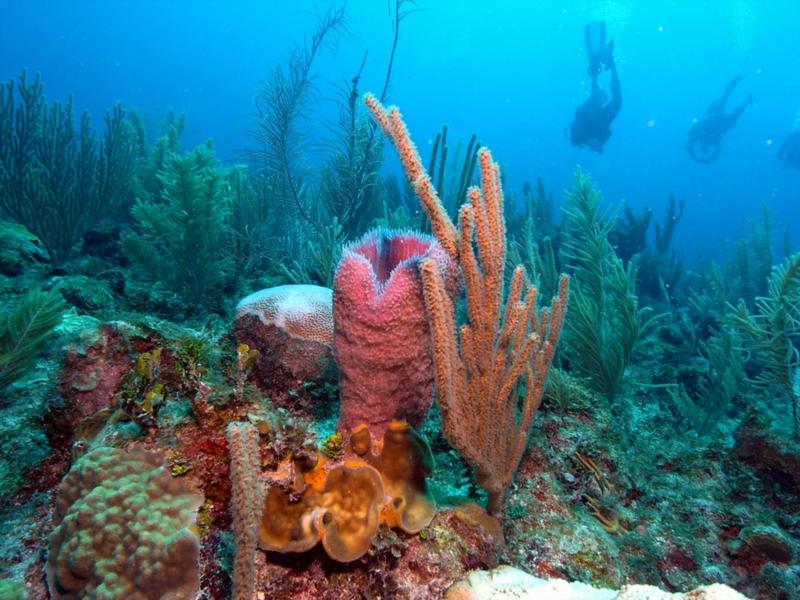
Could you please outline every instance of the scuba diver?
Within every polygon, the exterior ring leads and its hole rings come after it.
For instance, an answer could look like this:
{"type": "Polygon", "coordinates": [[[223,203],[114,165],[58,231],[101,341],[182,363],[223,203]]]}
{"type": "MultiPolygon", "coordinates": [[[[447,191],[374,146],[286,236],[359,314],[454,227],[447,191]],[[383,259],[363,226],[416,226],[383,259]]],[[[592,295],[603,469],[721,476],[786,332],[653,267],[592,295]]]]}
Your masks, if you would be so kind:
{"type": "Polygon", "coordinates": [[[725,106],[730,95],[741,79],[743,75],[737,75],[728,83],[722,96],[710,105],[701,119],[694,123],[689,130],[686,145],[687,151],[692,159],[700,163],[709,163],[715,161],[722,149],[721,141],[723,136],[733,128],[746,109],[753,101],[752,96],[748,94],[748,98],[730,113],[725,113],[725,106]]]}
{"type": "Polygon", "coordinates": [[[777,159],[783,162],[784,167],[791,168],[800,169],[800,129],[794,129],[783,142],[777,154],[777,159]]]}
{"type": "Polygon", "coordinates": [[[613,55],[614,44],[613,40],[606,42],[606,23],[601,21],[588,24],[585,28],[585,47],[589,62],[588,73],[592,80],[590,97],[576,109],[574,119],[570,126],[570,140],[573,145],[587,148],[599,153],[603,153],[603,146],[611,135],[610,125],[619,112],[622,104],[621,88],[613,55]],[[603,69],[610,71],[610,85],[611,99],[598,83],[599,75],[603,69]]]}

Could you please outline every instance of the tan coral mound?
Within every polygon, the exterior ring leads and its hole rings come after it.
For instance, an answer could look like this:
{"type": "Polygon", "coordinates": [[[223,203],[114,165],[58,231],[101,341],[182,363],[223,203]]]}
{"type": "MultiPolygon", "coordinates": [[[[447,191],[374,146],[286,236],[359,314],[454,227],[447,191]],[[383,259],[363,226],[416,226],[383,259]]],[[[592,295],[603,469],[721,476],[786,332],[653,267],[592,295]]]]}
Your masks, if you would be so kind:
{"type": "Polygon", "coordinates": [[[54,519],[55,529],[51,535],[47,568],[48,581],[51,597],[60,600],[76,600],[82,598],[124,598],[128,600],[189,600],[194,598],[199,588],[198,562],[199,544],[197,537],[189,531],[203,498],[189,490],[183,482],[173,478],[157,455],[144,452],[127,453],[116,448],[100,447],[81,458],[72,468],[60,485],[54,519]]]}

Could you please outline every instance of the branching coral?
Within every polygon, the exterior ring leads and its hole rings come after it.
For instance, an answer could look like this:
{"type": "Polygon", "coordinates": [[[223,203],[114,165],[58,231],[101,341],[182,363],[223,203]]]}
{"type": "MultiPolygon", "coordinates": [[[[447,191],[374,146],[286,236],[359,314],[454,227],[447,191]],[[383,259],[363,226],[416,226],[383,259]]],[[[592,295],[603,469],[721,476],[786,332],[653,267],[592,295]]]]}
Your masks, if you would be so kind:
{"type": "Polygon", "coordinates": [[[682,383],[668,389],[671,398],[691,426],[702,435],[707,433],[717,425],[720,419],[731,407],[735,398],[745,386],[744,355],[740,336],[734,328],[726,325],[718,331],[714,331],[706,342],[697,342],[699,353],[704,362],[703,369],[699,374],[695,393],[690,395],[682,383]]]}
{"type": "Polygon", "coordinates": [[[30,83],[24,70],[19,78],[16,95],[13,81],[0,83],[0,210],[24,225],[38,237],[47,250],[52,266],[60,266],[69,258],[75,245],[86,231],[101,217],[108,215],[126,201],[133,174],[136,141],[128,115],[119,104],[105,114],[105,133],[101,143],[91,127],[88,113],[84,113],[76,130],[71,96],[64,105],[57,102],[49,104],[44,97],[44,87],[38,74],[30,83]]]}
{"type": "Polygon", "coordinates": [[[201,145],[190,154],[170,154],[158,176],[163,185],[163,201],[153,198],[149,200],[140,199],[132,211],[140,223],[141,233],[123,236],[123,247],[143,276],[164,285],[169,289],[182,295],[195,305],[209,304],[207,294],[211,287],[220,281],[229,261],[221,249],[225,247],[227,236],[225,228],[226,198],[221,172],[216,168],[216,161],[211,145],[201,145]]]}
{"type": "Polygon", "coordinates": [[[531,423],[541,401],[546,377],[561,330],[567,303],[568,278],[561,277],[558,297],[554,298],[549,309],[537,310],[538,289],[528,283],[522,266],[516,267],[503,310],[503,294],[506,253],[506,236],[499,168],[486,147],[479,150],[480,187],[470,187],[467,193],[468,201],[460,208],[458,229],[452,222],[443,206],[396,107],[385,109],[374,96],[367,95],[365,101],[380,126],[396,147],[406,175],[430,219],[433,233],[443,247],[461,265],[466,287],[468,324],[462,325],[457,340],[454,308],[446,293],[445,281],[432,261],[422,261],[422,270],[426,305],[431,320],[438,401],[442,409],[443,431],[450,442],[476,469],[479,482],[489,493],[489,511],[495,513],[502,512],[505,493],[512,481],[527,444],[531,423]]]}
{"type": "Polygon", "coordinates": [[[289,59],[287,69],[276,68],[258,91],[255,99],[256,119],[254,135],[260,146],[260,164],[266,172],[275,177],[277,183],[276,190],[282,200],[284,212],[300,216],[302,220],[319,230],[319,226],[312,213],[311,204],[303,188],[302,174],[299,165],[305,140],[298,125],[313,100],[313,83],[312,66],[321,49],[344,28],[344,7],[330,9],[320,20],[317,28],[304,45],[298,46],[289,59]]]}
{"type": "Polygon", "coordinates": [[[578,171],[574,185],[568,194],[565,209],[567,220],[567,234],[563,251],[565,262],[572,271],[574,280],[569,322],[565,330],[566,353],[572,369],[587,380],[595,390],[612,399],[620,388],[625,370],[629,364],[636,344],[643,333],[657,317],[645,320],[650,308],[639,309],[633,289],[636,278],[636,261],[630,261],[626,270],[607,238],[614,222],[601,213],[602,197],[590,177],[578,171]]]}
{"type": "Polygon", "coordinates": [[[800,439],[800,394],[794,380],[800,381],[800,355],[794,343],[800,336],[800,253],[796,253],[774,267],[768,283],[767,295],[756,299],[757,313],[751,315],[742,299],[727,318],[742,334],[746,342],[745,347],[753,352],[749,360],[760,367],[754,383],[763,387],[776,387],[787,397],[790,403],[795,437],[800,439]]]}

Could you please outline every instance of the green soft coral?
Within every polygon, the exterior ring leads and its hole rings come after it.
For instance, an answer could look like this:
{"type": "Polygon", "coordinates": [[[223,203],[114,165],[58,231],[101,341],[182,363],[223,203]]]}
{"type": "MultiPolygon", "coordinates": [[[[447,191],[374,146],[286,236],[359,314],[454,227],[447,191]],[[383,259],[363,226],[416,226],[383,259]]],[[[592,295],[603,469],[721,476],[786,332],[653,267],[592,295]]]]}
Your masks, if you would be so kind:
{"type": "Polygon", "coordinates": [[[590,177],[579,170],[576,175],[575,184],[567,194],[564,211],[566,216],[566,233],[562,257],[572,275],[569,316],[565,323],[565,353],[575,373],[586,380],[592,388],[610,400],[617,394],[637,343],[656,317],[648,317],[649,308],[639,308],[634,289],[636,278],[636,260],[630,260],[626,269],[608,239],[615,219],[603,213],[601,209],[603,198],[590,177]]]}
{"type": "Polygon", "coordinates": [[[186,154],[171,153],[166,159],[163,169],[158,172],[158,178],[163,187],[159,197],[138,200],[132,212],[139,223],[139,232],[125,235],[122,241],[124,250],[144,278],[161,284],[196,305],[202,305],[210,289],[219,282],[227,267],[228,260],[224,251],[228,240],[225,222],[228,204],[221,171],[216,168],[216,161],[211,144],[205,144],[186,154]]]}
{"type": "Polygon", "coordinates": [[[0,314],[0,395],[12,383],[24,375],[31,367],[34,361],[44,349],[51,338],[54,328],[60,320],[66,304],[58,292],[31,291],[20,301],[14,310],[0,314]]]}
{"type": "Polygon", "coordinates": [[[758,367],[753,383],[764,388],[776,388],[788,399],[791,406],[794,435],[800,440],[800,395],[797,383],[800,378],[800,354],[794,344],[800,336],[800,252],[788,257],[780,264],[775,266],[769,279],[767,295],[756,299],[757,313],[751,314],[743,300],[728,314],[728,319],[742,334],[750,354],[747,362],[758,367]]]}

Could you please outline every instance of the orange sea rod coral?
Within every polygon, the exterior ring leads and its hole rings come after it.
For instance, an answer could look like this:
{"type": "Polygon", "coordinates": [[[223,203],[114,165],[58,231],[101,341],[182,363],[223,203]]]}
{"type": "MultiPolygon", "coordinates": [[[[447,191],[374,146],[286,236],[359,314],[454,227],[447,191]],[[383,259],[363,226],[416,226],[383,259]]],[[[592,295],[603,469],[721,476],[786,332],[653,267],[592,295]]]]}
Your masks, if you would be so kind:
{"type": "Polygon", "coordinates": [[[486,148],[479,149],[480,185],[469,188],[466,201],[460,208],[458,229],[453,225],[442,204],[396,107],[385,108],[374,96],[368,94],[365,102],[380,126],[396,147],[408,180],[417,194],[430,220],[435,237],[458,263],[464,276],[467,305],[467,323],[457,327],[454,306],[438,269],[429,261],[423,259],[421,266],[425,303],[430,320],[435,362],[437,398],[441,408],[443,431],[448,440],[476,470],[478,482],[489,494],[489,512],[502,513],[505,493],[512,481],[526,447],[531,424],[542,398],[546,378],[561,330],[567,305],[568,279],[562,275],[558,296],[540,312],[537,306],[538,289],[529,283],[521,264],[515,268],[510,289],[504,303],[506,236],[499,168],[486,148]]]}

